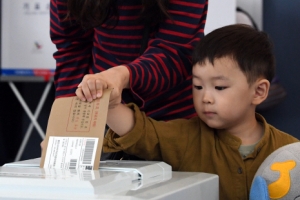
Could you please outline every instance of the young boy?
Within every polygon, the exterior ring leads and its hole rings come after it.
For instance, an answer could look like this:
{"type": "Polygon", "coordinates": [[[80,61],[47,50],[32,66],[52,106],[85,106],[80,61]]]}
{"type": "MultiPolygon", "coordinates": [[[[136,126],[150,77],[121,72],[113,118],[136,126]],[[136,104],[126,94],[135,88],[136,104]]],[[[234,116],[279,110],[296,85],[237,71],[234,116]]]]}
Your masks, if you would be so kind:
{"type": "Polygon", "coordinates": [[[194,105],[198,116],[189,120],[179,119],[166,122],[162,121],[156,121],[148,117],[133,104],[127,106],[120,104],[109,110],[107,123],[110,129],[106,135],[104,143],[104,151],[111,152],[122,150],[129,154],[135,155],[148,160],[161,160],[171,165],[175,171],[194,171],[218,174],[220,179],[220,199],[248,199],[252,180],[259,166],[268,155],[281,146],[298,141],[297,139],[269,125],[261,115],[255,113],[256,106],[266,99],[270,85],[270,81],[274,75],[275,67],[271,44],[266,34],[244,25],[230,25],[216,30],[210,33],[203,39],[199,43],[195,49],[193,57],[193,93],[194,105]]]}

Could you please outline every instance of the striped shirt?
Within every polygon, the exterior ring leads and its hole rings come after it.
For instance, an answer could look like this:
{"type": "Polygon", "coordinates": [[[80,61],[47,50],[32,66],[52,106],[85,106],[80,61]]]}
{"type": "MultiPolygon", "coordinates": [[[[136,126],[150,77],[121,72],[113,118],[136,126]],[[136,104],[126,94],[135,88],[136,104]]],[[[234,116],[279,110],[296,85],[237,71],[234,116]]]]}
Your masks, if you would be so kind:
{"type": "Polygon", "coordinates": [[[139,13],[142,8],[141,0],[117,0],[118,6],[119,21],[113,29],[104,28],[105,24],[92,29],[84,30],[75,22],[71,23],[65,20],[67,11],[66,0],[51,0],[50,25],[51,40],[56,45],[57,51],[53,54],[56,61],[56,69],[54,78],[54,82],[56,90],[56,98],[70,96],[74,96],[77,86],[81,81],[84,75],[88,73],[97,73],[118,65],[126,65],[130,73],[130,89],[124,89],[122,95],[124,103],[134,102],[149,116],[157,120],[168,120],[176,118],[190,118],[196,115],[193,105],[192,93],[191,70],[192,72],[191,57],[193,49],[197,42],[203,37],[207,11],[208,0],[170,0],[169,7],[169,13],[172,19],[167,19],[156,26],[150,27],[150,35],[148,41],[148,45],[144,53],[140,57],[139,53],[143,36],[144,24],[137,22],[139,13]]]}

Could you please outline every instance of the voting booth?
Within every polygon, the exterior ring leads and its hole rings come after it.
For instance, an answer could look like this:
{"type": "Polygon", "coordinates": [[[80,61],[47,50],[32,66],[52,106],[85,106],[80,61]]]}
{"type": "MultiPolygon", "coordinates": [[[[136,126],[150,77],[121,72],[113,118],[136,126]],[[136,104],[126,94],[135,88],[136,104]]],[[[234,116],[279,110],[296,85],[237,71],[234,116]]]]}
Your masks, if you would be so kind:
{"type": "Polygon", "coordinates": [[[1,50],[0,81],[7,82],[14,95],[18,100],[28,117],[30,122],[15,159],[16,161],[20,159],[31,135],[33,129],[36,129],[40,137],[43,138],[45,134],[43,129],[40,125],[37,120],[47,98],[53,84],[52,79],[55,67],[55,61],[52,54],[57,50],[55,46],[50,39],[50,29],[49,12],[50,0],[0,0],[1,10],[1,50]],[[30,110],[25,98],[21,95],[20,88],[16,87],[16,82],[29,82],[46,83],[44,90],[39,93],[39,101],[35,108],[35,112],[30,110]]]}
{"type": "Polygon", "coordinates": [[[10,80],[15,81],[20,80],[24,80],[28,81],[36,79],[48,81],[53,74],[55,67],[55,61],[52,55],[56,50],[55,46],[50,39],[50,29],[49,12],[50,0],[37,0],[33,1],[29,0],[2,0],[1,5],[1,80],[10,80]]]}

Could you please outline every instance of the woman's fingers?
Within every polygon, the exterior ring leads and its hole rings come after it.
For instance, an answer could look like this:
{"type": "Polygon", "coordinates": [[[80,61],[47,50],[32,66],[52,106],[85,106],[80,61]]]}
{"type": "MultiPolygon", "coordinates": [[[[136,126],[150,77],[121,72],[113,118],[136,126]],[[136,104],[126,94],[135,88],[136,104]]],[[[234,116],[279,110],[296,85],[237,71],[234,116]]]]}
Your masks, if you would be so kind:
{"type": "Polygon", "coordinates": [[[77,89],[75,93],[76,93],[76,94],[80,99],[84,101],[86,100],[90,102],[93,100],[89,87],[88,80],[90,83],[93,79],[93,76],[89,75],[85,75],[82,80],[77,89]]]}
{"type": "Polygon", "coordinates": [[[103,92],[103,87],[104,89],[107,88],[107,83],[106,86],[100,83],[102,82],[100,80],[96,80],[96,98],[100,98],[102,96],[103,92]]]}
{"type": "Polygon", "coordinates": [[[95,99],[96,99],[96,82],[97,80],[93,78],[94,79],[88,79],[86,82],[88,87],[87,90],[87,95],[85,96],[90,95],[90,98],[89,98],[91,101],[95,99]]]}
{"type": "Polygon", "coordinates": [[[81,87],[78,87],[75,92],[76,96],[82,101],[86,101],[86,99],[83,93],[82,94],[82,90],[81,87]]]}
{"type": "MultiPolygon", "coordinates": [[[[124,83],[121,81],[125,78],[123,78],[123,72],[117,68],[115,69],[114,68],[95,74],[91,74],[85,75],[83,79],[75,93],[76,93],[77,97],[81,99],[83,101],[88,101],[90,102],[97,98],[101,98],[103,94],[103,90],[109,88],[113,88],[113,89],[110,100],[111,100],[111,105],[115,105],[120,103],[121,101],[121,97],[122,91],[124,87],[124,83]]],[[[127,68],[126,69],[128,72],[127,68]]]]}
{"type": "Polygon", "coordinates": [[[85,78],[81,83],[81,87],[80,87],[84,96],[88,102],[91,102],[93,100],[93,96],[92,93],[94,89],[95,91],[95,80],[93,79],[89,79],[85,78]]]}
{"type": "Polygon", "coordinates": [[[99,76],[91,75],[86,75],[80,84],[75,93],[76,93],[77,97],[83,101],[87,101],[86,100],[90,102],[97,98],[99,98],[102,96],[103,92],[104,89],[108,88],[108,83],[103,79],[99,76]]]}

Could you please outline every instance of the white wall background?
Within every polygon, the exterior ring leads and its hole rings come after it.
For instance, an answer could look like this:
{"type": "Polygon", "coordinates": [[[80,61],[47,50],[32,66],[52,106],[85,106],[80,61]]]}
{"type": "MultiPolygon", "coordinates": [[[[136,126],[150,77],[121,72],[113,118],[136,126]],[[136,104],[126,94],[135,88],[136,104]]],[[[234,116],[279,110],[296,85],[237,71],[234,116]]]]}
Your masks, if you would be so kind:
{"type": "Polygon", "coordinates": [[[217,28],[227,25],[236,23],[236,0],[209,0],[208,9],[207,19],[205,27],[205,34],[206,34],[217,28]]]}
{"type": "Polygon", "coordinates": [[[237,6],[241,8],[247,12],[247,13],[251,15],[251,16],[254,20],[256,22],[257,26],[260,30],[263,30],[263,0],[237,0],[237,6]]]}
{"type": "Polygon", "coordinates": [[[207,19],[207,21],[205,29],[205,34],[206,34],[217,28],[227,25],[236,23],[236,7],[239,7],[249,13],[256,23],[259,29],[262,30],[263,28],[263,0],[209,0],[207,19]]]}

